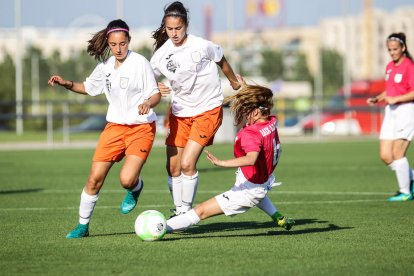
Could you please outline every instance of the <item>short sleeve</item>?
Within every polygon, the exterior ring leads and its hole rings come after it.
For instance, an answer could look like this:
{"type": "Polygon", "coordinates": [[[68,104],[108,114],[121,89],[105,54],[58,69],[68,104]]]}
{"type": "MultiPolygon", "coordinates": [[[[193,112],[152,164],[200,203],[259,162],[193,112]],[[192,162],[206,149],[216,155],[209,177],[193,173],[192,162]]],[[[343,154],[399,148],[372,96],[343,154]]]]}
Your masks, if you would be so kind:
{"type": "Polygon", "coordinates": [[[408,90],[409,92],[414,91],[414,63],[411,63],[410,66],[407,67],[407,71],[406,76],[407,74],[407,80],[408,90]]]}
{"type": "Polygon", "coordinates": [[[161,76],[161,72],[158,67],[157,56],[159,55],[154,54],[150,61],[150,65],[151,67],[155,78],[157,79],[161,76]]]}
{"type": "Polygon", "coordinates": [[[208,41],[207,46],[207,55],[210,60],[212,60],[217,63],[218,62],[220,62],[223,57],[223,52],[222,48],[218,45],[210,41],[208,41]]]}
{"type": "Polygon", "coordinates": [[[84,83],[85,89],[85,90],[88,94],[92,96],[96,96],[102,94],[104,94],[105,90],[105,74],[103,68],[103,64],[99,63],[89,77],[87,77],[84,83]]]}
{"type": "Polygon", "coordinates": [[[143,64],[142,68],[143,76],[143,89],[144,93],[143,94],[145,99],[149,98],[153,95],[159,92],[159,91],[156,80],[155,79],[153,70],[149,62],[144,57],[143,60],[143,64]]]}

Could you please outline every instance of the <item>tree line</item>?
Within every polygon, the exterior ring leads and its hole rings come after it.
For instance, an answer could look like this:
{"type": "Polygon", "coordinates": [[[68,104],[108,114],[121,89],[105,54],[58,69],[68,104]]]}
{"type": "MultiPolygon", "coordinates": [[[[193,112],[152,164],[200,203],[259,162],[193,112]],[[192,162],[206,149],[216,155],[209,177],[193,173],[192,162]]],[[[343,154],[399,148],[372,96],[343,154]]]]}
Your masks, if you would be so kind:
{"type": "MultiPolygon", "coordinates": [[[[83,80],[90,74],[98,62],[90,57],[85,50],[81,51],[73,52],[69,59],[63,59],[59,51],[55,50],[50,56],[45,56],[41,49],[32,46],[26,50],[23,60],[23,97],[24,101],[30,101],[33,82],[32,65],[34,60],[33,57],[36,57],[39,75],[38,74],[40,96],[41,100],[56,99],[60,99],[67,96],[52,94],[47,84],[48,77],[53,74],[59,74],[65,76],[65,78],[79,81],[83,80]]],[[[306,57],[303,53],[297,52],[287,52],[282,50],[264,49],[261,53],[261,62],[257,68],[253,68],[254,72],[245,69],[244,64],[247,60],[242,57],[239,67],[236,70],[247,76],[253,74],[262,76],[269,81],[280,79],[287,81],[306,81],[313,82],[314,77],[310,72],[307,65],[306,57]]],[[[332,50],[322,49],[321,52],[322,57],[323,89],[324,96],[328,96],[335,95],[339,87],[341,87],[343,82],[342,66],[343,60],[340,54],[332,50]]],[[[15,65],[12,57],[9,53],[5,53],[4,59],[0,63],[0,111],[2,114],[15,112],[14,102],[15,100],[15,65]]],[[[150,59],[152,54],[152,49],[146,46],[134,50],[150,59]]]]}

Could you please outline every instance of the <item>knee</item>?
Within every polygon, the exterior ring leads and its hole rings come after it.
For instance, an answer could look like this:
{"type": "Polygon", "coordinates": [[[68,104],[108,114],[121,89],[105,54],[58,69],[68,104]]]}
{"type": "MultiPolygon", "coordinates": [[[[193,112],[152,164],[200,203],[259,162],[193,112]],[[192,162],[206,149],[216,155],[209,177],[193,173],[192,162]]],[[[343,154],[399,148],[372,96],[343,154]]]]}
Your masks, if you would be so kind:
{"type": "Polygon", "coordinates": [[[195,164],[192,163],[185,160],[184,159],[181,163],[181,170],[184,174],[189,175],[194,175],[196,173],[195,164]]]}
{"type": "Polygon", "coordinates": [[[99,193],[99,191],[102,185],[103,185],[103,178],[97,175],[92,174],[90,175],[89,176],[86,185],[86,190],[88,193],[89,194],[95,194],[99,193]]]}
{"type": "Polygon", "coordinates": [[[405,157],[404,153],[400,151],[393,151],[393,155],[392,158],[393,160],[397,160],[401,159],[405,157]]]}
{"type": "Polygon", "coordinates": [[[181,170],[180,166],[175,166],[171,164],[167,164],[166,166],[166,170],[167,170],[169,176],[176,177],[177,177],[181,174],[181,170]]]}
{"type": "Polygon", "coordinates": [[[136,185],[138,180],[138,176],[124,175],[121,174],[120,177],[120,183],[123,188],[128,189],[133,189],[136,185]]]}
{"type": "Polygon", "coordinates": [[[392,163],[394,159],[392,155],[386,154],[380,154],[380,158],[386,165],[387,163],[387,165],[392,163]]]}

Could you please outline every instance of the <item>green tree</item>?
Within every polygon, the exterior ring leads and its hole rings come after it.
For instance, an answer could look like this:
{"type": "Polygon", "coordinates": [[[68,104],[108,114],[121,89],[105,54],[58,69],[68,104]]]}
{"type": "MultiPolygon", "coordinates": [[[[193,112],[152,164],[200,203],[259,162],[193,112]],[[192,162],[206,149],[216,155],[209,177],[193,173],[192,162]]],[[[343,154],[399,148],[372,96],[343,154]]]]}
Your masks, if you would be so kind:
{"type": "Polygon", "coordinates": [[[312,79],[307,63],[306,56],[302,53],[297,53],[295,58],[295,62],[292,67],[292,77],[288,80],[297,81],[311,81],[312,79]]]}
{"type": "Polygon", "coordinates": [[[32,72],[33,66],[38,66],[37,70],[39,74],[39,87],[41,91],[48,87],[47,82],[50,76],[50,68],[49,64],[43,55],[41,49],[35,47],[31,47],[27,49],[27,50],[23,59],[23,82],[24,100],[32,100],[29,96],[32,88],[33,83],[32,76],[32,72]],[[35,63],[37,59],[37,64],[35,63]]]}
{"type": "Polygon", "coordinates": [[[322,49],[321,53],[322,57],[322,66],[323,82],[323,86],[324,96],[332,96],[337,94],[338,90],[343,84],[343,59],[341,55],[337,52],[333,50],[327,49],[322,49]]]}
{"type": "Polygon", "coordinates": [[[283,73],[283,69],[282,56],[281,52],[269,49],[265,49],[262,53],[263,60],[260,66],[261,75],[268,81],[271,81],[282,78],[283,73]]]}
{"type": "MultiPolygon", "coordinates": [[[[0,104],[0,113],[4,114],[7,113],[12,113],[15,111],[14,104],[12,103],[15,99],[15,66],[13,62],[12,57],[5,51],[5,56],[3,60],[0,64],[0,97],[2,104],[0,104]]],[[[0,124],[3,125],[3,121],[0,121],[0,124]]]]}
{"type": "Polygon", "coordinates": [[[142,55],[148,59],[149,60],[150,60],[153,54],[153,50],[149,47],[145,45],[140,48],[133,50],[136,52],[142,55]]]}

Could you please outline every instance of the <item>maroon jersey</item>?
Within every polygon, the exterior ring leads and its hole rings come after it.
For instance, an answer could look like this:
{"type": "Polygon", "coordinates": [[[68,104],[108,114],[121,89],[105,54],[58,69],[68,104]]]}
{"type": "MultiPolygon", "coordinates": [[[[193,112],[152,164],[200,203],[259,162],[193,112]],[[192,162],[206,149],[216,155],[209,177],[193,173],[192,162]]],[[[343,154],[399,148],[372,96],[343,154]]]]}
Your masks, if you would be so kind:
{"type": "Polygon", "coordinates": [[[252,125],[246,125],[240,130],[235,139],[234,148],[234,155],[236,158],[244,156],[249,152],[259,152],[258,159],[254,165],[241,167],[243,174],[248,181],[257,184],[261,184],[265,183],[273,172],[278,162],[281,153],[280,142],[276,126],[277,120],[275,116],[270,116],[269,121],[257,123],[252,125]]]}

